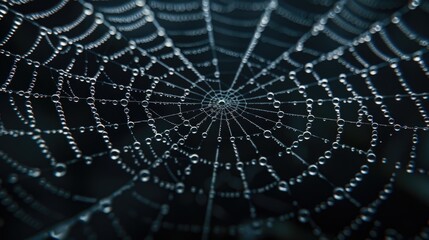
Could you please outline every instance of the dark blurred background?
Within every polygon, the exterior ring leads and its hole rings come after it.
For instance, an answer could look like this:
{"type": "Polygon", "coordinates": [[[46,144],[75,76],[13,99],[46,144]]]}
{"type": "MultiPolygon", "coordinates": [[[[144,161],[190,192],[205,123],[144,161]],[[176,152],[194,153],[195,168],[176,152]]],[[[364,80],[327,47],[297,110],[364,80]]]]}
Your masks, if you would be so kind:
{"type": "Polygon", "coordinates": [[[214,0],[209,3],[216,47],[212,52],[200,1],[94,1],[90,4],[78,1],[60,2],[51,0],[23,2],[0,2],[0,42],[8,38],[0,48],[0,239],[200,239],[203,233],[216,149],[220,147],[219,159],[208,239],[311,239],[315,238],[380,239],[427,239],[429,235],[428,119],[424,114],[428,106],[427,41],[429,34],[426,24],[429,8],[428,1],[420,1],[420,6],[411,11],[416,1],[376,1],[366,0],[330,1],[326,0],[278,1],[269,21],[238,78],[235,88],[255,110],[243,108],[243,114],[263,129],[275,128],[278,110],[271,105],[251,105],[258,102],[270,102],[265,98],[251,99],[271,92],[288,91],[275,95],[286,115],[280,121],[291,128],[274,129],[272,135],[287,146],[300,142],[292,153],[261,134],[261,129],[241,119],[241,127],[229,119],[251,195],[250,201],[244,197],[245,189],[229,138],[226,121],[222,122],[222,141],[218,143],[219,121],[214,123],[206,138],[201,137],[211,122],[207,120],[176,149],[170,150],[191,128],[183,125],[183,119],[190,119],[190,124],[195,125],[207,117],[198,104],[212,88],[225,90],[231,85],[262,15],[269,6],[269,1],[238,1],[214,0]],[[288,183],[289,191],[282,192],[267,167],[259,165],[258,158],[265,156],[274,172],[288,183]],[[175,46],[208,81],[202,80],[165,42],[165,36],[171,38],[175,46]],[[255,84],[245,85],[287,49],[290,54],[255,80],[255,84]],[[316,59],[342,45],[346,46],[340,60],[316,59]],[[368,43],[362,43],[362,34],[374,27],[378,22],[385,35],[374,33],[368,43]],[[351,189],[346,195],[334,200],[334,189],[320,174],[336,186],[351,189]],[[327,15],[332,15],[324,25],[326,33],[310,34],[314,26],[327,15]],[[333,97],[339,98],[341,118],[347,120],[343,127],[338,126],[333,97]],[[319,167],[314,177],[294,154],[319,167]],[[183,95],[183,89],[191,89],[191,95],[179,106],[181,100],[167,95],[183,95]],[[399,29],[392,16],[397,16],[406,29],[415,32],[413,37],[399,29]],[[290,76],[290,71],[296,71],[296,79],[307,88],[300,92],[290,76]],[[160,142],[154,139],[154,130],[161,132],[173,128],[160,142]],[[150,181],[141,181],[140,170],[150,169],[150,181]],[[240,127],[250,135],[259,152],[255,153],[240,127]],[[311,113],[316,118],[312,122],[306,103],[309,98],[314,100],[311,113]],[[190,164],[189,155],[195,153],[201,158],[199,164],[190,164]],[[305,72],[304,64],[316,60],[311,74],[305,72]],[[309,125],[312,137],[304,142],[302,133],[309,125]],[[327,78],[332,96],[318,80],[327,78]],[[120,159],[112,158],[111,148],[120,150],[120,159]],[[148,111],[156,119],[153,127],[148,124],[148,111]],[[346,74],[349,87],[340,81],[339,74],[346,74]],[[284,76],[286,80],[267,84],[276,76],[284,76]],[[338,133],[342,147],[332,149],[338,133]],[[383,97],[383,104],[378,103],[373,88],[383,97]],[[356,53],[370,65],[365,66],[357,60],[356,53]],[[374,162],[366,153],[369,149],[376,155],[374,162]],[[94,45],[99,39],[110,35],[107,41],[94,45]],[[387,56],[390,60],[382,59],[373,48],[387,56]],[[250,205],[255,209],[257,217],[251,218],[250,205]],[[43,36],[37,46],[29,52],[39,36],[43,36]],[[60,26],[70,26],[71,30],[62,32],[60,26]],[[123,98],[129,99],[126,106],[120,105],[123,98]],[[362,98],[357,100],[348,87],[362,98]],[[59,6],[55,13],[44,12],[59,6]],[[359,104],[359,100],[366,106],[366,113],[359,104]],[[148,107],[143,107],[143,101],[149,99],[148,107]],[[379,123],[375,134],[373,122],[379,123]],[[299,46],[304,35],[303,51],[299,46]],[[156,105],[156,101],[173,103],[156,105]],[[146,144],[146,138],[152,138],[150,145],[146,144]],[[394,73],[399,68],[401,79],[394,73]],[[148,98],[150,87],[155,92],[148,98]],[[68,25],[79,18],[77,25],[68,25]],[[102,56],[116,56],[110,60],[102,56]]]}

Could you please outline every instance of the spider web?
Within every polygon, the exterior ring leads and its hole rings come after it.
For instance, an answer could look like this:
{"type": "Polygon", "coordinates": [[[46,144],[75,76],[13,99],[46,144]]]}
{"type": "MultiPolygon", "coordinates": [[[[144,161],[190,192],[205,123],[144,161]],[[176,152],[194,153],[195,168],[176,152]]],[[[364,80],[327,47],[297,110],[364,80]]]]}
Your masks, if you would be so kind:
{"type": "Polygon", "coordinates": [[[428,46],[429,32],[425,24],[429,11],[429,1],[310,0],[304,1],[257,0],[251,2],[222,0],[182,1],[151,0],[123,1],[83,1],[23,0],[0,2],[0,197],[1,203],[0,228],[4,238],[60,239],[89,238],[153,239],[272,238],[277,239],[346,238],[404,238],[428,239],[428,126],[429,65],[428,46]]]}

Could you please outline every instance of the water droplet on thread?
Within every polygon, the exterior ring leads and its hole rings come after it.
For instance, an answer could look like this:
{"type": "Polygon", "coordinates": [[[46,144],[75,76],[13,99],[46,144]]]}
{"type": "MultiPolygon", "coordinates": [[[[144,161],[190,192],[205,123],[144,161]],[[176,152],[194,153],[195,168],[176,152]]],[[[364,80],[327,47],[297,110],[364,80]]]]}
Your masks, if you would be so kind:
{"type": "Polygon", "coordinates": [[[149,181],[150,178],[150,174],[149,170],[145,169],[144,169],[140,171],[140,179],[142,182],[146,182],[149,181]]]}
{"type": "Polygon", "coordinates": [[[286,181],[280,181],[278,184],[278,189],[283,192],[289,191],[288,190],[288,185],[286,181]]]}
{"type": "Polygon", "coordinates": [[[67,170],[67,166],[63,163],[57,163],[54,168],[54,175],[57,177],[62,177],[66,174],[67,170]]]}
{"type": "Polygon", "coordinates": [[[267,138],[267,139],[272,137],[272,132],[269,130],[265,130],[263,133],[264,137],[267,138]]]}
{"type": "Polygon", "coordinates": [[[190,160],[193,164],[194,164],[198,163],[199,159],[199,156],[196,154],[192,154],[192,156],[191,154],[189,158],[190,160]]]}
{"type": "Polygon", "coordinates": [[[112,160],[116,160],[119,159],[120,155],[120,150],[116,149],[111,149],[110,152],[110,157],[112,160]]]}

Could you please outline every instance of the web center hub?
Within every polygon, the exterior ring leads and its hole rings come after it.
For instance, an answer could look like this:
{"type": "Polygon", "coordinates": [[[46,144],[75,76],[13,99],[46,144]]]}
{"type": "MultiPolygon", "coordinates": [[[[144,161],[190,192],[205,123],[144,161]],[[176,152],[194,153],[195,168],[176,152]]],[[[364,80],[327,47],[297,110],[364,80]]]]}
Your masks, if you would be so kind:
{"type": "Polygon", "coordinates": [[[211,91],[207,93],[201,102],[201,107],[203,111],[213,119],[218,119],[227,120],[240,115],[246,108],[246,102],[242,95],[238,92],[229,90],[230,91],[215,90],[217,91],[211,91]]]}

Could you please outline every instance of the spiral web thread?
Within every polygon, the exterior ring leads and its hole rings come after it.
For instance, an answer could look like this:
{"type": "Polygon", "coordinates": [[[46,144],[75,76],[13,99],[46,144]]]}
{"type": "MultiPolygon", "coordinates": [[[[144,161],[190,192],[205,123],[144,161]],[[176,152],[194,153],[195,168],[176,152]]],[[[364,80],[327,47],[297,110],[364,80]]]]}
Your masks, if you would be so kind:
{"type": "Polygon", "coordinates": [[[294,222],[318,238],[344,238],[362,235],[371,238],[412,236],[428,239],[427,209],[414,232],[406,233],[389,228],[381,209],[395,198],[398,176],[427,177],[429,172],[425,144],[429,124],[428,107],[428,29],[422,26],[429,13],[428,1],[283,1],[231,1],[221,0],[183,1],[36,1],[24,0],[0,2],[1,109],[0,116],[1,202],[4,214],[26,228],[25,237],[63,239],[83,234],[91,239],[101,234],[97,221],[110,224],[113,236],[126,239],[142,236],[150,240],[165,231],[185,233],[203,239],[219,236],[257,235],[279,223],[294,222]],[[98,179],[93,185],[101,191],[92,191],[83,186],[89,174],[98,179]],[[333,229],[325,220],[333,213],[341,220],[333,229]],[[129,228],[129,219],[136,219],[143,228],[129,228]],[[394,150],[390,142],[400,143],[400,150],[394,150]]]}

